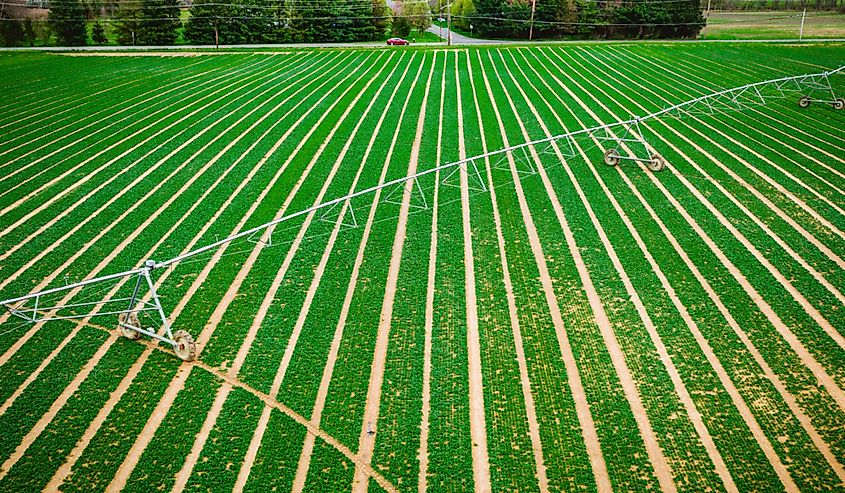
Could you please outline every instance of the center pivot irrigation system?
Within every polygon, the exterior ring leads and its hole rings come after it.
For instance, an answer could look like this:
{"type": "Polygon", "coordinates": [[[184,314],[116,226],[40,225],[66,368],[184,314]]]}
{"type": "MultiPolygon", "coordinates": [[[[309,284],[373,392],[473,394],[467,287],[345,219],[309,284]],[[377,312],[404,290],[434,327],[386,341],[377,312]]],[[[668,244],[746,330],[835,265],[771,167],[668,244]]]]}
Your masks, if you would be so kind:
{"type": "Polygon", "coordinates": [[[274,225],[319,212],[323,221],[340,205],[344,217],[348,209],[351,220],[343,224],[343,217],[337,219],[343,226],[358,227],[351,200],[383,189],[392,188],[381,201],[396,204],[399,192],[419,195],[420,200],[411,207],[428,209],[420,182],[422,177],[443,171],[441,183],[447,186],[458,186],[453,178],[459,170],[468,173],[470,190],[488,192],[477,163],[494,161],[493,167],[517,163],[526,167],[517,172],[521,176],[537,173],[528,154],[553,154],[557,156],[575,157],[578,139],[586,142],[580,149],[588,150],[609,142],[604,155],[605,164],[614,166],[625,160],[643,163],[652,171],[661,171],[666,165],[660,154],[652,153],[640,126],[641,122],[662,117],[679,118],[692,115],[708,115],[766,104],[768,100],[785,98],[796,93],[801,94],[798,104],[803,109],[814,103],[830,104],[834,109],[843,110],[845,99],[836,97],[829,77],[845,71],[844,66],[832,71],[769,80],[712,93],[645,116],[562,134],[509,147],[438,166],[418,173],[390,181],[289,214],[165,261],[146,260],[140,268],[95,278],[2,301],[0,305],[26,323],[39,324],[44,322],[108,316],[117,317],[117,328],[125,337],[134,340],[144,335],[172,346],[176,356],[188,362],[196,357],[196,345],[192,336],[184,330],[173,331],[156,289],[151,272],[168,267],[173,268],[179,263],[240,239],[271,245],[274,225]],[[161,328],[142,327],[141,315],[161,319],[161,328]],[[89,296],[79,296],[85,287],[96,292],[89,296]],[[57,294],[62,298],[56,302],[44,301],[57,294]],[[629,154],[623,154],[621,147],[627,147],[629,154]],[[95,301],[82,301],[94,297],[95,301]]]}

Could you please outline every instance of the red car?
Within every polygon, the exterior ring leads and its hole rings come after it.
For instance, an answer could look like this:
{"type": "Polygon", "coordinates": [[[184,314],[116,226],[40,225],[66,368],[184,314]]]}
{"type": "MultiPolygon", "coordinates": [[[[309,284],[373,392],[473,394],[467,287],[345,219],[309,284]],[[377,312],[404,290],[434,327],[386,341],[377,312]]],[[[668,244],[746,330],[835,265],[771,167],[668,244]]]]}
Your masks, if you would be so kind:
{"type": "Polygon", "coordinates": [[[402,38],[391,38],[387,40],[387,45],[393,46],[404,45],[410,45],[409,41],[402,38]]]}

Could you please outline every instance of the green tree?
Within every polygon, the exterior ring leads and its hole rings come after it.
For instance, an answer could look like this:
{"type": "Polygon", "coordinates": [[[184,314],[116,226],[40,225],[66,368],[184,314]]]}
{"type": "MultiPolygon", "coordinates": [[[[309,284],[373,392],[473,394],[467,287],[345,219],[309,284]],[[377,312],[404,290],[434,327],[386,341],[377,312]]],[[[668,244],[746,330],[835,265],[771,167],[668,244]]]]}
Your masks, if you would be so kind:
{"type": "Polygon", "coordinates": [[[409,18],[405,16],[394,16],[392,22],[391,28],[393,36],[405,38],[408,37],[412,29],[412,24],[409,18]]]}
{"type": "Polygon", "coordinates": [[[116,17],[120,20],[115,24],[115,28],[118,43],[122,45],[133,45],[138,43],[138,34],[141,29],[141,11],[137,3],[133,0],[122,0],[117,4],[116,17]]]}
{"type": "Polygon", "coordinates": [[[432,25],[432,18],[430,5],[425,0],[396,0],[396,8],[395,16],[405,17],[413,28],[420,32],[427,30],[432,25]]]}
{"type": "Polygon", "coordinates": [[[179,5],[176,0],[143,0],[140,13],[140,17],[137,35],[137,43],[144,45],[174,45],[177,35],[177,29],[181,26],[179,5]]]}
{"type": "Polygon", "coordinates": [[[373,0],[310,0],[306,2],[291,0],[288,4],[290,15],[290,24],[294,34],[294,41],[301,42],[359,41],[377,39],[377,31],[372,21],[373,0]]]}
{"type": "Polygon", "coordinates": [[[376,40],[383,38],[387,29],[391,24],[392,20],[391,16],[392,12],[385,0],[371,0],[371,23],[373,27],[371,39],[376,40]]]}
{"type": "Polygon", "coordinates": [[[452,24],[465,31],[470,31],[470,18],[475,12],[475,8],[472,0],[453,0],[451,4],[452,24]]]}
{"type": "Polygon", "coordinates": [[[35,46],[36,35],[33,23],[31,19],[27,19],[23,21],[22,26],[23,28],[25,41],[31,46],[35,46]]]}
{"type": "Polygon", "coordinates": [[[506,3],[502,0],[474,0],[475,13],[471,16],[469,21],[474,27],[474,31],[483,37],[501,37],[503,36],[512,37],[512,34],[503,19],[506,14],[506,3]]]}
{"type": "Polygon", "coordinates": [[[101,23],[97,22],[92,26],[92,38],[95,43],[102,45],[107,42],[107,38],[105,34],[105,31],[101,23]]]}
{"type": "Polygon", "coordinates": [[[23,24],[18,20],[14,18],[12,14],[6,11],[6,3],[0,4],[0,46],[4,46],[11,47],[20,46],[25,39],[25,34],[23,24]]]}
{"type": "Polygon", "coordinates": [[[86,11],[82,3],[78,0],[52,0],[50,7],[50,11],[48,17],[48,25],[56,37],[59,45],[66,46],[82,46],[87,44],[86,11]]]}

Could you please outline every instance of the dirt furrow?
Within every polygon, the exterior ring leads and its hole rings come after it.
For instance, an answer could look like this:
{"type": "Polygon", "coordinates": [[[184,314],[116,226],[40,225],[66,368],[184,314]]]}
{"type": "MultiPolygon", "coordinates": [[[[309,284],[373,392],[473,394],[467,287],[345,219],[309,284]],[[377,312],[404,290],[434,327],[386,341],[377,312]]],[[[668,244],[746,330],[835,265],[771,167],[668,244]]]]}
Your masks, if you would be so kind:
{"type": "MultiPolygon", "coordinates": [[[[65,155],[59,154],[78,143],[83,137],[54,151],[38,156],[27,163],[17,167],[5,176],[4,181],[33,167],[38,171],[31,176],[18,180],[0,192],[0,197],[26,186],[31,181],[39,176],[50,172],[76,157],[80,156],[84,159],[45,183],[30,191],[24,196],[5,206],[0,211],[0,216],[7,214],[28,201],[34,198],[84,166],[110,151],[124,144],[131,143],[137,138],[143,136],[148,127],[158,122],[152,123],[105,147],[102,142],[95,142],[78,151],[65,155]],[[50,160],[58,154],[58,158],[50,160]]],[[[132,147],[84,176],[79,178],[65,188],[61,189],[55,197],[51,195],[48,200],[52,203],[76,189],[98,173],[112,165],[118,160],[129,155],[147,142],[155,142],[155,136],[168,135],[167,131],[214,103],[216,99],[212,96],[236,86],[230,83],[211,93],[194,101],[195,104],[207,99],[211,101],[199,110],[178,120],[132,147]]],[[[228,81],[227,73],[208,82],[210,83],[220,80],[228,81]]],[[[164,112],[176,103],[167,106],[155,113],[164,112]]],[[[238,73],[245,72],[253,66],[234,71],[238,73]]],[[[8,233],[5,228],[0,234],[2,236],[8,233]]],[[[252,78],[260,72],[256,71],[248,78],[252,78]]],[[[38,150],[54,143],[50,142],[38,150]]]]}
{"type": "MultiPolygon", "coordinates": [[[[196,84],[190,82],[195,79],[212,75],[220,71],[226,70],[227,67],[219,67],[208,71],[185,77],[181,79],[135,96],[129,100],[139,99],[139,101],[114,112],[115,107],[128,102],[122,101],[117,104],[87,115],[82,118],[92,118],[103,113],[110,122],[106,125],[102,126],[104,118],[95,120],[81,127],[72,129],[78,122],[75,118],[68,124],[48,132],[39,132],[37,139],[28,139],[16,146],[3,150],[0,157],[20,148],[48,138],[56,134],[60,140],[65,140],[81,132],[93,127],[93,131],[86,133],[83,137],[45,155],[40,152],[55,143],[56,138],[50,138],[47,142],[24,153],[7,160],[3,165],[10,165],[35,153],[38,157],[24,166],[18,166],[11,172],[2,177],[6,180],[26,169],[74,146],[81,140],[90,138],[113,127],[120,129],[122,123],[128,120],[136,124],[140,122],[132,120],[138,116],[131,110],[140,107],[148,106],[163,98],[168,94],[182,90],[186,92],[195,92],[197,88],[219,79],[219,77],[196,84]],[[130,113],[119,120],[114,118],[126,112],[130,113]],[[193,84],[189,90],[185,91],[186,84],[193,84]]],[[[184,106],[185,100],[181,98],[177,101],[160,110],[164,111],[173,106],[184,106]]],[[[32,178],[31,177],[15,184],[14,188],[4,189],[0,197],[32,178]]],[[[79,152],[84,152],[101,144],[95,142],[79,152]]],[[[38,172],[39,174],[56,165],[56,162],[50,161],[50,166],[38,172]]],[[[2,143],[5,145],[24,136],[20,136],[2,143]]],[[[38,132],[39,128],[32,132],[38,132]]]]}
{"type": "MultiPolygon", "coordinates": [[[[562,207],[549,181],[544,179],[544,184],[560,222],[570,250],[573,257],[592,310],[627,400],[632,410],[660,487],[665,492],[675,492],[676,488],[672,476],[672,472],[660,447],[631,373],[598,293],[590,277],[589,272],[563,214],[562,207]]],[[[540,271],[540,275],[549,304],[554,305],[553,318],[563,320],[561,315],[541,244],[519,177],[512,154],[508,154],[511,170],[520,207],[529,236],[530,243],[540,271]]],[[[479,61],[484,79],[499,125],[503,142],[506,147],[510,145],[500,113],[479,54],[479,61]]]]}
{"type": "MultiPolygon", "coordinates": [[[[845,339],[804,295],[792,284],[780,270],[776,267],[696,188],[689,181],[682,173],[675,171],[676,176],[691,192],[717,219],[727,230],[743,244],[746,248],[792,296],[805,311],[825,332],[839,347],[845,349],[845,339]]],[[[774,232],[757,219],[757,223],[803,267],[839,300],[845,303],[845,297],[820,274],[805,261],[774,232]]],[[[687,138],[675,130],[669,128],[677,135],[721,167],[726,168],[723,164],[696,143],[687,138]]],[[[741,209],[751,218],[756,218],[740,204],[741,209]]],[[[725,191],[726,195],[738,203],[736,199],[725,191]]],[[[659,134],[655,133],[660,139],[665,140],[659,134]]],[[[611,68],[619,76],[623,75],[611,68]]],[[[692,165],[699,170],[699,165],[692,165]]]]}
{"type": "MultiPolygon", "coordinates": [[[[64,406],[70,398],[79,388],[82,383],[90,374],[118,337],[116,334],[112,334],[83,367],[79,371],[71,382],[53,402],[48,410],[22,439],[11,455],[0,467],[0,481],[4,478],[15,464],[21,459],[29,448],[41,434],[64,406]]],[[[4,406],[0,414],[8,408],[4,406]]]]}
{"type": "MultiPolygon", "coordinates": [[[[74,260],[87,251],[87,249],[95,242],[91,241],[86,246],[79,248],[71,259],[33,288],[33,292],[43,289],[51,282],[74,260]]],[[[39,326],[35,326],[23,336],[16,341],[0,358],[0,368],[4,365],[12,355],[16,353],[25,342],[34,335],[39,326]]],[[[117,249],[108,256],[91,272],[85,278],[95,277],[110,261],[114,259],[121,249],[117,249]]],[[[265,115],[260,118],[256,125],[271,115],[275,111],[292,98],[307,86],[303,86],[300,90],[290,96],[280,103],[265,115]]],[[[299,102],[294,108],[290,110],[275,123],[270,129],[274,128],[297,108],[302,101],[299,102]]],[[[262,137],[249,147],[248,151],[250,151],[269,133],[269,129],[262,137]]],[[[9,318],[9,313],[5,313],[0,316],[0,323],[5,322],[9,318]]],[[[161,209],[160,207],[159,212],[151,215],[147,222],[150,222],[157,217],[161,209]]],[[[236,161],[237,164],[242,161],[247,153],[245,151],[236,161]]],[[[261,160],[258,165],[254,170],[260,169],[261,160]]],[[[132,235],[136,235],[140,232],[136,230],[132,235]]],[[[102,230],[98,236],[104,235],[102,230]]],[[[276,145],[280,145],[282,141],[280,140],[276,145]]],[[[222,157],[222,152],[217,157],[222,157]]],[[[231,142],[227,149],[232,146],[231,142]]],[[[137,203],[132,207],[137,207],[137,203]]],[[[173,319],[177,316],[174,314],[173,319]]],[[[117,224],[116,220],[113,224],[117,224]]]]}
{"type": "MultiPolygon", "coordinates": [[[[202,171],[193,176],[185,185],[164,204],[151,214],[145,222],[136,228],[134,232],[127,236],[119,246],[113,250],[111,254],[105,258],[101,262],[89,276],[94,276],[116,257],[121,252],[174,201],[185,192],[202,173],[202,171]]],[[[91,317],[87,317],[80,322],[68,335],[28,377],[0,408],[0,415],[6,412],[11,405],[75,336],[91,317]]],[[[29,441],[30,435],[26,437],[24,443],[31,443],[49,423],[71,395],[87,376],[88,372],[81,372],[71,383],[59,398],[48,413],[42,418],[30,434],[37,433],[29,441]]],[[[207,164],[203,171],[219,160],[239,141],[270,114],[269,113],[257,121],[248,129],[230,143],[213,158],[207,164]]],[[[190,214],[202,200],[201,199],[169,229],[146,254],[151,256],[190,214]]],[[[110,337],[105,344],[92,358],[86,365],[93,367],[105,353],[103,347],[108,348],[115,340],[110,337]]],[[[234,163],[219,177],[214,185],[205,192],[203,199],[223,180],[239,161],[234,163]]],[[[107,297],[113,296],[128,279],[124,279],[111,290],[107,297]]],[[[64,304],[79,291],[77,289],[63,299],[64,304]]],[[[91,241],[81,251],[87,250],[95,241],[91,241]]],[[[163,282],[170,271],[166,271],[159,283],[163,282]]],[[[101,309],[103,305],[97,305],[95,311],[101,309]]],[[[108,231],[103,231],[97,238],[103,235],[108,231]]],[[[219,135],[225,135],[225,131],[219,135]]]]}
{"type": "MultiPolygon", "coordinates": [[[[8,226],[0,233],[0,237],[5,236],[40,213],[48,209],[60,199],[138,148],[145,143],[154,139],[181,123],[200,113],[207,108],[214,104],[216,100],[212,100],[153,134],[85,176],[74,182],[74,184],[51,196],[48,200],[8,226]]],[[[114,174],[70,206],[65,206],[59,214],[5,252],[0,257],[0,261],[7,259],[11,254],[24,247],[31,240],[55,225],[59,220],[65,217],[86,201],[133,169],[137,165],[143,162],[158,149],[176,139],[195,126],[199,125],[202,120],[196,120],[180,131],[176,132],[163,142],[114,174]]],[[[103,209],[117,200],[157,169],[171,156],[177,153],[212,129],[213,125],[203,127],[198,132],[182,142],[165,157],[146,169],[125,186],[94,214],[90,215],[89,219],[95,217],[103,209]]],[[[36,192],[34,191],[3,210],[0,214],[4,214],[33,197],[36,192]]],[[[232,90],[243,83],[239,81],[220,88],[208,97],[226,90],[232,90]]],[[[49,187],[45,184],[36,191],[42,194],[49,187]]],[[[127,139],[141,134],[145,129],[140,129],[127,139]]],[[[0,289],[8,284],[9,278],[0,285],[0,289]]],[[[104,150],[89,159],[93,159],[106,150],[104,150]]],[[[74,231],[81,227],[81,223],[75,227],[74,231]]],[[[272,83],[271,79],[262,85],[272,83]]],[[[233,109],[228,113],[231,114],[237,110],[233,109]]],[[[247,94],[257,89],[251,89],[247,94]]]]}
{"type": "MultiPolygon", "coordinates": [[[[300,333],[310,312],[311,304],[319,287],[339,233],[344,224],[344,220],[349,207],[349,203],[344,203],[341,207],[338,217],[308,290],[288,344],[271,387],[270,396],[276,399],[289,364],[300,333]]],[[[234,491],[242,491],[248,479],[270,417],[270,408],[265,408],[262,413],[235,483],[234,491]]],[[[345,158],[353,142],[385,87],[381,85],[372,97],[335,161],[333,170],[337,170],[345,158]]],[[[260,311],[254,323],[260,323],[275,297],[284,275],[292,258],[290,253],[279,272],[261,307],[264,311],[260,311]]],[[[345,119],[367,90],[382,74],[393,55],[391,55],[387,62],[346,109],[338,124],[345,119]]],[[[291,252],[297,249],[300,242],[313,218],[314,213],[310,213],[307,218],[296,240],[291,248],[291,252]]],[[[362,160],[347,193],[354,193],[367,160],[362,160]]],[[[387,79],[390,80],[400,65],[404,55],[393,67],[387,79]]],[[[325,187],[315,201],[315,205],[321,202],[326,190],[325,187]]],[[[326,142],[330,140],[337,127],[334,128],[326,142]]]]}
{"type": "MultiPolygon", "coordinates": [[[[677,253],[692,272],[704,290],[753,357],[763,371],[766,378],[771,381],[790,409],[807,432],[813,442],[841,478],[842,467],[832,453],[828,444],[822,439],[806,414],[800,409],[794,396],[789,392],[727,309],[715,291],[652,208],[623,173],[623,178],[670,242],[677,253]]],[[[653,258],[641,238],[596,170],[591,165],[591,170],[617,211],[623,219],[660,280],[669,297],[682,315],[697,342],[749,428],[766,455],[774,462],[773,467],[783,473],[785,469],[782,463],[773,450],[770,442],[753,415],[748,405],[731,379],[710,345],[678,297],[662,270],[653,258]]],[[[557,95],[558,100],[565,108],[569,106],[557,95]]],[[[546,104],[553,113],[558,114],[546,100],[546,104]]],[[[544,82],[552,94],[556,93],[544,82]]],[[[586,162],[591,162],[582,154],[586,162]]]]}
{"type": "MultiPolygon", "coordinates": [[[[146,80],[156,76],[183,71],[185,67],[181,67],[169,71],[159,72],[154,72],[151,76],[145,77],[131,76],[128,81],[118,84],[110,85],[104,89],[98,91],[84,96],[73,95],[63,99],[59,102],[70,101],[66,109],[55,113],[55,108],[46,108],[39,112],[7,123],[0,126],[0,130],[12,126],[19,128],[25,128],[20,125],[27,120],[36,119],[34,122],[28,125],[39,127],[45,114],[49,113],[51,118],[54,118],[68,112],[79,108],[81,102],[89,99],[96,100],[100,96],[108,92],[118,89],[127,85],[146,80]]],[[[38,132],[39,128],[36,128],[27,134],[38,132]]],[[[196,65],[203,61],[199,61],[190,65],[196,65]]]]}

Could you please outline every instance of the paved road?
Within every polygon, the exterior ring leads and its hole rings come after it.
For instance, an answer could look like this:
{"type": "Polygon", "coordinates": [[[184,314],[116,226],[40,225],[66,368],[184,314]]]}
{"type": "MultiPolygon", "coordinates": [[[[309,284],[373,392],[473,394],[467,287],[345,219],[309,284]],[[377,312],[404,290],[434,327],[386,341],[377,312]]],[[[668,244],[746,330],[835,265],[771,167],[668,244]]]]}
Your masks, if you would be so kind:
{"type": "MultiPolygon", "coordinates": [[[[452,44],[457,45],[499,44],[511,44],[517,41],[503,40],[493,40],[468,37],[460,34],[452,30],[452,44]]],[[[450,29],[433,25],[427,29],[427,31],[435,34],[446,40],[450,29]]]]}

